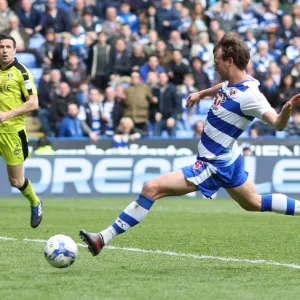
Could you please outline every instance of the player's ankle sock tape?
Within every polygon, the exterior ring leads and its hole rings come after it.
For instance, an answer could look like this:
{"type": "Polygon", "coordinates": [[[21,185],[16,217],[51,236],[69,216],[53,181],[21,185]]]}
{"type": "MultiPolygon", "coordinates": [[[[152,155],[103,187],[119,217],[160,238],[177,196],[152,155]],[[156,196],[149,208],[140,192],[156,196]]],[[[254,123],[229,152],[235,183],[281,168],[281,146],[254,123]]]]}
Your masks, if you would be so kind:
{"type": "Polygon", "coordinates": [[[26,177],[23,185],[23,186],[18,189],[21,191],[21,192],[26,189],[29,183],[29,181],[26,177]]]}

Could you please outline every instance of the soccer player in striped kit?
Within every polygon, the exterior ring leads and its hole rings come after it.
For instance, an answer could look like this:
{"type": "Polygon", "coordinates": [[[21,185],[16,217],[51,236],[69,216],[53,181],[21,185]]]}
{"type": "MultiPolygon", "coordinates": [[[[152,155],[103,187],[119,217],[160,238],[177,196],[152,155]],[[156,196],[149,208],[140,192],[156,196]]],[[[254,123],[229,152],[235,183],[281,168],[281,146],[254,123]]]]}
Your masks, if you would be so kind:
{"type": "Polygon", "coordinates": [[[215,97],[214,102],[207,116],[202,136],[199,143],[197,160],[195,164],[163,175],[145,184],[138,198],[127,207],[121,213],[113,224],[106,229],[98,233],[90,233],[84,230],[80,230],[80,237],[88,245],[89,251],[96,256],[111,239],[138,224],[145,218],[155,201],[162,198],[172,196],[179,196],[199,190],[207,197],[211,197],[221,187],[225,188],[229,195],[243,208],[248,211],[269,211],[289,215],[300,215],[300,201],[293,199],[281,194],[257,195],[254,184],[248,177],[248,173],[244,171],[240,151],[236,140],[246,129],[254,118],[262,120],[277,130],[283,130],[288,122],[292,111],[300,102],[300,94],[293,97],[285,104],[278,115],[258,89],[259,82],[245,73],[250,57],[249,49],[243,41],[226,33],[214,48],[214,55],[215,69],[221,77],[222,82],[211,88],[188,95],[186,106],[191,107],[206,97],[215,97]]]}

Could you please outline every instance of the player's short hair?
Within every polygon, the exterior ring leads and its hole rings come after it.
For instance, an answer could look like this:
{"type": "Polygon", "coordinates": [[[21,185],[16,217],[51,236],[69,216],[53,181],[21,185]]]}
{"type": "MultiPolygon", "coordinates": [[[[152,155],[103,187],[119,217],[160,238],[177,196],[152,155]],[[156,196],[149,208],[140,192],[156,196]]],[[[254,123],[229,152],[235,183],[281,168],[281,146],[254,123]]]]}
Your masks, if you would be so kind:
{"type": "Polygon", "coordinates": [[[246,70],[248,63],[250,59],[250,52],[248,47],[245,42],[244,42],[240,39],[230,34],[225,34],[222,38],[215,46],[213,51],[214,55],[218,49],[221,48],[222,50],[222,56],[223,60],[227,61],[230,57],[232,58],[235,65],[241,70],[246,70]]]}
{"type": "Polygon", "coordinates": [[[13,45],[15,49],[16,47],[16,43],[15,39],[11,36],[3,33],[0,33],[0,41],[3,40],[9,40],[13,41],[13,45]]]}

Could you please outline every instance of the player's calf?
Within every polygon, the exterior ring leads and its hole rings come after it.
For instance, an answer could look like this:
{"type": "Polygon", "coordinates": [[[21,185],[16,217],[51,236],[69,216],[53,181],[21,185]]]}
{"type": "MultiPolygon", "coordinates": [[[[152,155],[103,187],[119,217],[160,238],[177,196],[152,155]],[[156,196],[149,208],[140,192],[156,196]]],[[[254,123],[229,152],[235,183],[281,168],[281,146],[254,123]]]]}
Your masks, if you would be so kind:
{"type": "Polygon", "coordinates": [[[282,194],[270,194],[268,195],[262,195],[262,204],[261,211],[264,212],[273,212],[281,214],[292,215],[299,215],[300,213],[300,201],[294,199],[282,194]]]}

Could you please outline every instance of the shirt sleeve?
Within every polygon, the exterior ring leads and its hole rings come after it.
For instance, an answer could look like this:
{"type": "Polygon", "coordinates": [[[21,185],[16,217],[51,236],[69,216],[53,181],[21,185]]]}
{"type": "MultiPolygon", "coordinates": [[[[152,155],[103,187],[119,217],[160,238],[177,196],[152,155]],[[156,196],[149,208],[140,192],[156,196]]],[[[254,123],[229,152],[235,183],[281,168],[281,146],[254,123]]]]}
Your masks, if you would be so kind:
{"type": "Polygon", "coordinates": [[[37,95],[37,91],[32,74],[31,73],[26,67],[24,72],[22,72],[22,73],[20,85],[21,88],[24,96],[27,97],[30,95],[37,95]]]}
{"type": "Polygon", "coordinates": [[[266,112],[274,110],[271,106],[270,104],[262,93],[258,93],[251,91],[250,90],[241,102],[241,110],[244,114],[248,116],[252,116],[261,120],[263,116],[266,112]]]}

